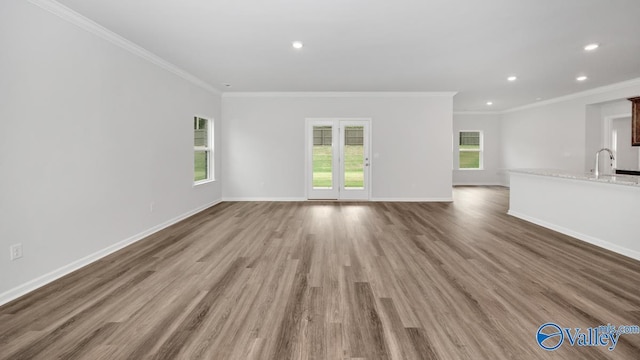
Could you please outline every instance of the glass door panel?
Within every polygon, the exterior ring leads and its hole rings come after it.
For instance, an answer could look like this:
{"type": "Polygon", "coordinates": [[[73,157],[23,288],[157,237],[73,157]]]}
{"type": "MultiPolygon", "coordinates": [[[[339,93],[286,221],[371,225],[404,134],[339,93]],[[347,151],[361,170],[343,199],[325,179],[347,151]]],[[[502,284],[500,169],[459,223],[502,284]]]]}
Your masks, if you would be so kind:
{"type": "Polygon", "coordinates": [[[334,161],[332,148],[333,128],[332,126],[313,126],[312,168],[312,187],[315,189],[333,189],[333,165],[334,161]]]}
{"type": "Polygon", "coordinates": [[[348,189],[364,189],[364,184],[365,159],[364,152],[364,126],[345,126],[343,130],[344,132],[344,187],[348,189]]]}
{"type": "Polygon", "coordinates": [[[370,169],[369,146],[369,120],[339,120],[340,136],[340,178],[341,182],[339,195],[339,199],[348,200],[369,200],[369,175],[370,169]]]}
{"type": "Polygon", "coordinates": [[[338,136],[337,127],[333,119],[307,119],[306,122],[307,163],[306,190],[308,199],[324,199],[333,200],[338,199],[339,193],[339,189],[338,168],[339,164],[338,147],[338,136]]]}

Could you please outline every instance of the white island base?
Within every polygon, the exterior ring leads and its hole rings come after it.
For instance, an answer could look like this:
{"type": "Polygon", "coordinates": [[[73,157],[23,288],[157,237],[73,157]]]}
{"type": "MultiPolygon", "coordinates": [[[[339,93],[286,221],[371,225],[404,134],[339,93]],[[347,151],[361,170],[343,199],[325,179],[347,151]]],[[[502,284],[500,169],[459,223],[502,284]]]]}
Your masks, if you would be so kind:
{"type": "Polygon", "coordinates": [[[602,176],[598,178],[592,175],[578,175],[546,170],[511,170],[510,175],[510,201],[509,214],[522,219],[576,238],[640,261],[640,177],[628,176],[602,176]]]}

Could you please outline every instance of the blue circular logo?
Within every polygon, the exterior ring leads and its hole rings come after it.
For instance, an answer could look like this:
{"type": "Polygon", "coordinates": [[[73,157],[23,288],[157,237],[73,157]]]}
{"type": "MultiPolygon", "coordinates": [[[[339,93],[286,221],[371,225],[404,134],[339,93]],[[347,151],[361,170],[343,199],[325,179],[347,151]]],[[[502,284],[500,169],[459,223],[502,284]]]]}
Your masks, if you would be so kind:
{"type": "Polygon", "coordinates": [[[536,338],[537,342],[542,349],[549,351],[553,351],[560,347],[564,340],[564,336],[561,328],[557,324],[553,323],[546,323],[541,325],[537,331],[536,338]]]}

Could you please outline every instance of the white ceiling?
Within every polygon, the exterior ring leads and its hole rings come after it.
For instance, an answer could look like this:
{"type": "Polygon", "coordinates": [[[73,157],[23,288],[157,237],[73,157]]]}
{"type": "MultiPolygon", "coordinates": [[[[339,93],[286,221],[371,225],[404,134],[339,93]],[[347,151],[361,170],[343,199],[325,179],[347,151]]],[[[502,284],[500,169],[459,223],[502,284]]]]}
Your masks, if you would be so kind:
{"type": "Polygon", "coordinates": [[[458,91],[454,101],[456,111],[498,111],[536,102],[537,98],[548,99],[626,80],[640,78],[640,0],[236,0],[57,0],[65,5],[223,91],[458,91]],[[582,47],[594,41],[602,45],[594,52],[585,52],[582,47]],[[301,51],[290,47],[293,40],[304,41],[301,51]],[[590,78],[581,84],[574,79],[582,73],[590,78]],[[512,84],[505,79],[513,73],[519,79],[512,84]],[[490,100],[495,103],[490,108],[485,103],[490,100]]]}

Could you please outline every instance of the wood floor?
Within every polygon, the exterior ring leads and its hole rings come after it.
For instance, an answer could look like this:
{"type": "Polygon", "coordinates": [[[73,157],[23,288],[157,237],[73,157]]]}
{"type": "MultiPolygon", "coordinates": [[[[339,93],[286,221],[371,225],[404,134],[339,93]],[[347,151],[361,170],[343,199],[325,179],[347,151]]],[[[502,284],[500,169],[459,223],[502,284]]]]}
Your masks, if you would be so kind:
{"type": "Polygon", "coordinates": [[[363,203],[307,202],[222,203],[0,308],[0,359],[462,359],[640,359],[640,335],[622,335],[614,351],[599,347],[572,347],[566,342],[554,353],[540,349],[534,337],[539,326],[549,321],[571,328],[640,324],[640,263],[506,215],[509,193],[505,188],[456,188],[454,203],[363,203]]]}

